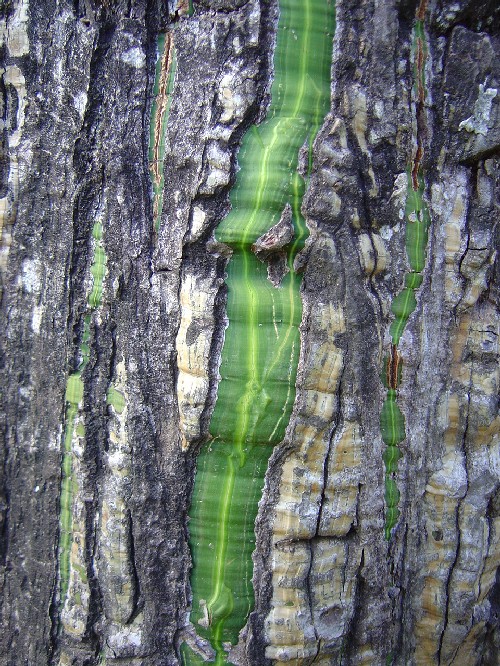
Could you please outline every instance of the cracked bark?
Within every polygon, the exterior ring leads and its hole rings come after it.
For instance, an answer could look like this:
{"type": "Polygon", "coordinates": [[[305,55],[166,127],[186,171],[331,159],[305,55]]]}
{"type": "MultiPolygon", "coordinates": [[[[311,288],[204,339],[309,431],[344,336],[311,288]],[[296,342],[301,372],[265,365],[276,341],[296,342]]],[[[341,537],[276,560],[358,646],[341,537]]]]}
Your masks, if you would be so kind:
{"type": "MultiPolygon", "coordinates": [[[[277,5],[275,0],[197,0],[193,17],[183,1],[14,0],[1,3],[0,167],[2,384],[0,493],[1,649],[6,665],[88,664],[175,665],[188,628],[190,559],[187,518],[199,444],[203,439],[216,396],[218,366],[225,325],[224,253],[212,243],[213,230],[229,209],[228,193],[236,175],[238,142],[250,125],[265,116],[269,96],[277,5]],[[88,579],[88,605],[76,587],[69,617],[82,617],[83,627],[62,622],[58,591],[59,516],[66,380],[78,368],[92,261],[92,227],[98,220],[103,224],[107,260],[102,305],[91,314],[88,364],[82,373],[85,431],[79,483],[84,519],[83,569],[88,579]],[[174,30],[178,72],[167,126],[163,215],[155,233],[148,143],[158,32],[174,30]],[[189,360],[186,369],[205,372],[202,393],[181,395],[182,356],[202,335],[207,353],[189,360]],[[202,313],[182,308],[182,295],[203,300],[202,313]],[[126,410],[108,400],[110,387],[125,395],[126,410]],[[184,427],[183,404],[193,407],[194,428],[184,427]]],[[[297,263],[304,272],[300,362],[294,410],[284,442],[272,452],[257,520],[254,565],[255,604],[237,650],[237,663],[255,666],[276,663],[305,664],[494,665],[499,655],[500,471],[499,363],[500,248],[500,12],[495,2],[429,0],[425,23],[428,56],[425,67],[427,96],[423,106],[413,93],[411,33],[418,2],[410,0],[337,0],[337,28],[333,44],[332,105],[313,149],[313,172],[303,206],[311,236],[297,263]],[[384,468],[379,416],[385,390],[379,376],[389,347],[390,303],[401,290],[407,266],[404,235],[406,171],[418,140],[424,151],[425,198],[432,220],[422,285],[399,347],[404,369],[397,399],[407,421],[398,476],[401,515],[389,544],[384,539],[384,468]]]]}

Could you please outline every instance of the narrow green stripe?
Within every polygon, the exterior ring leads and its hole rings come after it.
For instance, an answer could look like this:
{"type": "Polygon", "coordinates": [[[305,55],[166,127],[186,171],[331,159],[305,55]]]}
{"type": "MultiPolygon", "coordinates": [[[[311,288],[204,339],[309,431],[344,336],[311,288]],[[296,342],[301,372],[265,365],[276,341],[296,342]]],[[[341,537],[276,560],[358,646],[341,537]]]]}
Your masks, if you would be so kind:
{"type": "MultiPolygon", "coordinates": [[[[390,333],[393,345],[398,345],[409,318],[416,307],[415,290],[421,286],[423,278],[421,274],[425,267],[429,227],[431,223],[430,215],[424,199],[424,191],[425,185],[421,166],[423,159],[424,138],[420,134],[420,123],[417,123],[417,152],[407,171],[408,182],[405,215],[406,220],[405,235],[406,252],[411,271],[405,274],[405,287],[392,302],[391,309],[395,317],[390,327],[390,333]]],[[[396,390],[389,390],[381,411],[380,420],[382,438],[387,447],[383,454],[386,471],[386,512],[384,533],[387,540],[391,538],[391,531],[398,519],[399,492],[395,481],[391,475],[397,472],[398,461],[402,454],[396,446],[406,437],[404,418],[396,402],[396,390]]],[[[425,84],[425,62],[428,51],[425,39],[425,24],[420,18],[415,21],[412,54],[414,65],[414,93],[416,107],[420,108],[426,95],[425,84]],[[422,59],[418,59],[420,45],[422,59]]],[[[420,16],[420,5],[417,10],[417,16],[420,16]]],[[[384,377],[383,381],[387,386],[387,381],[384,377]]]]}
{"type": "Polygon", "coordinates": [[[73,439],[75,434],[83,437],[85,432],[82,421],[75,431],[75,425],[78,415],[83,410],[84,383],[81,376],[88,363],[90,354],[89,343],[90,334],[91,312],[100,306],[102,299],[104,276],[105,278],[107,260],[103,244],[103,228],[101,222],[95,222],[92,231],[92,236],[94,241],[93,258],[90,268],[90,272],[92,276],[92,286],[87,298],[88,309],[83,321],[83,327],[82,338],[79,351],[80,362],[77,370],[68,377],[65,392],[66,408],[63,446],[60,503],[59,571],[60,607],[64,605],[68,591],[70,570],[70,557],[72,541],[73,523],[72,509],[74,492],[76,487],[76,481],[73,477],[73,439]]]}

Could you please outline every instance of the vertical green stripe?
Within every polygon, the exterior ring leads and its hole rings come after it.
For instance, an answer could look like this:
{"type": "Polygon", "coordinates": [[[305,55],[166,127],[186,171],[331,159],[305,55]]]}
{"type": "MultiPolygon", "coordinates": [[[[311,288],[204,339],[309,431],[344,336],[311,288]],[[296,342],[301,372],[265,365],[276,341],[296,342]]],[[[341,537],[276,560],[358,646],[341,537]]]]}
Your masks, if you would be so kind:
{"type": "MultiPolygon", "coordinates": [[[[425,267],[429,227],[431,223],[430,216],[424,197],[424,181],[421,165],[423,158],[423,138],[420,134],[421,117],[417,116],[417,152],[408,168],[408,190],[405,214],[405,241],[410,271],[405,276],[405,286],[392,302],[391,309],[395,317],[390,327],[390,333],[393,345],[398,345],[409,318],[416,308],[415,290],[421,286],[423,278],[421,274],[425,267]]],[[[399,517],[398,505],[400,496],[393,476],[397,471],[398,461],[402,454],[396,446],[406,438],[404,417],[396,402],[397,398],[396,389],[393,387],[388,390],[380,415],[380,424],[382,438],[387,447],[383,455],[386,471],[386,495],[385,538],[390,540],[391,532],[399,517]]],[[[425,85],[425,62],[428,51],[425,39],[424,21],[415,20],[412,55],[414,62],[414,92],[417,114],[423,112],[421,108],[426,94],[425,85]],[[422,60],[418,60],[419,46],[421,50],[422,60]]],[[[417,15],[421,12],[418,6],[417,15]]]]}
{"type": "MultiPolygon", "coordinates": [[[[227,268],[227,313],[229,321],[222,356],[217,401],[210,425],[211,440],[200,452],[189,523],[193,565],[191,580],[193,595],[191,621],[200,635],[210,640],[217,653],[216,664],[228,664],[223,644],[228,642],[234,645],[253,605],[251,554],[255,546],[254,524],[268,459],[274,446],[282,440],[293,405],[299,348],[299,326],[301,319],[300,278],[293,270],[294,257],[303,246],[308,231],[300,210],[305,185],[297,170],[299,149],[308,141],[311,167],[311,145],[325,115],[329,111],[331,53],[334,28],[334,4],[324,0],[282,0],[278,30],[272,100],[267,120],[245,135],[238,157],[240,168],[236,185],[231,195],[232,211],[220,224],[216,232],[217,240],[232,246],[233,254],[227,268]],[[256,258],[251,249],[252,244],[278,221],[287,203],[291,206],[295,237],[286,249],[289,272],[277,289],[267,278],[267,266],[256,258]]],[[[183,648],[184,664],[202,663],[189,649],[183,648]]]]}
{"type": "Polygon", "coordinates": [[[103,244],[103,230],[101,222],[96,222],[93,227],[92,236],[94,241],[93,258],[90,268],[90,272],[92,276],[92,286],[87,298],[88,304],[88,310],[83,320],[83,332],[79,351],[80,362],[77,370],[68,377],[65,394],[66,408],[63,448],[60,504],[59,570],[60,596],[60,607],[64,605],[69,586],[70,560],[73,526],[73,518],[72,514],[74,490],[77,486],[76,481],[73,477],[73,439],[75,435],[84,436],[85,430],[82,422],[75,430],[75,425],[79,415],[83,410],[84,384],[81,376],[89,360],[90,351],[89,347],[91,312],[100,306],[102,300],[103,288],[107,260],[103,244]]]}

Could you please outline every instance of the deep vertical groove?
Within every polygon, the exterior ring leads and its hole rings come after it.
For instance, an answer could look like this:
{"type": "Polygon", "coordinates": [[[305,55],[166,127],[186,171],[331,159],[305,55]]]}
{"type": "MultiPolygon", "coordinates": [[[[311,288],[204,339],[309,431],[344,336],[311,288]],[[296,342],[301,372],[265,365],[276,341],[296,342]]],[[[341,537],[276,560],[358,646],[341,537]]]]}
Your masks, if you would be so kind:
{"type": "Polygon", "coordinates": [[[84,383],[82,375],[89,361],[90,353],[89,347],[91,315],[101,304],[104,278],[106,271],[106,256],[103,244],[103,230],[101,222],[95,222],[92,234],[94,243],[93,254],[93,259],[89,269],[92,276],[92,287],[87,298],[87,311],[83,319],[83,330],[79,352],[79,364],[77,370],[68,377],[66,388],[65,399],[67,404],[63,444],[60,510],[59,567],[59,608],[63,608],[68,592],[70,573],[70,561],[73,536],[73,503],[78,490],[76,477],[74,469],[74,438],[85,438],[84,403],[84,383]]]}

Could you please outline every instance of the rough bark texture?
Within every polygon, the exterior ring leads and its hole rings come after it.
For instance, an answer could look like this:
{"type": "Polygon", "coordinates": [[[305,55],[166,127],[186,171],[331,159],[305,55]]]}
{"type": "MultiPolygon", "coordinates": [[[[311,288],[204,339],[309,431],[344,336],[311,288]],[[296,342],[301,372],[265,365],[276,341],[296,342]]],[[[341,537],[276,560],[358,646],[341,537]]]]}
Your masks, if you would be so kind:
{"type": "MultiPolygon", "coordinates": [[[[196,466],[197,444],[203,439],[216,395],[218,361],[224,333],[224,256],[211,240],[213,230],[228,210],[228,192],[235,177],[238,145],[244,131],[266,114],[278,4],[272,0],[199,0],[191,17],[187,4],[154,0],[11,0],[1,3],[0,163],[2,384],[0,496],[1,652],[4,664],[178,664],[181,641],[189,639],[190,571],[187,514],[196,466]],[[90,313],[89,361],[84,368],[74,508],[69,590],[64,606],[60,599],[60,516],[67,380],[80,364],[84,319],[90,313]],[[158,32],[173,32],[178,67],[167,127],[163,211],[159,232],[155,234],[148,143],[158,32]],[[94,223],[102,223],[106,259],[102,303],[89,311],[94,223]],[[193,397],[183,375],[201,376],[193,397]]],[[[333,43],[332,107],[315,144],[313,174],[302,207],[311,231],[303,261],[303,322],[296,402],[285,440],[272,454],[258,517],[254,572],[255,606],[234,657],[235,664],[496,665],[500,648],[500,418],[498,414],[500,274],[500,11],[495,0],[429,1],[425,15],[427,95],[423,106],[415,98],[411,38],[418,3],[407,0],[337,0],[337,27],[333,43]],[[407,422],[397,480],[401,514],[389,542],[384,539],[384,467],[379,415],[386,391],[379,375],[390,346],[391,303],[402,288],[408,267],[404,228],[407,170],[420,139],[425,147],[422,169],[431,223],[423,283],[398,348],[404,365],[397,400],[407,422]]]]}

